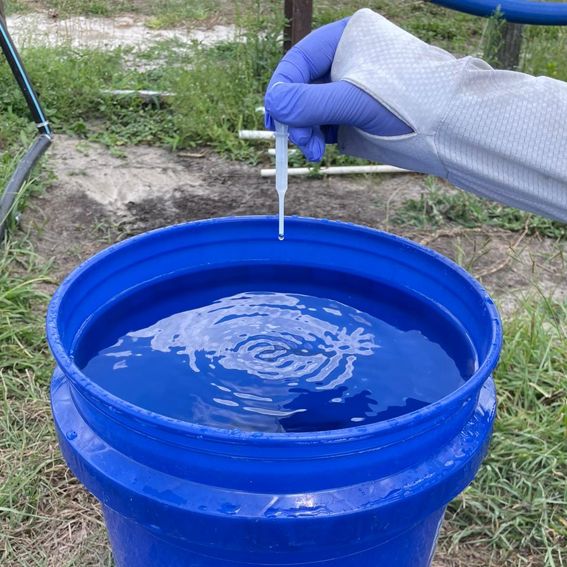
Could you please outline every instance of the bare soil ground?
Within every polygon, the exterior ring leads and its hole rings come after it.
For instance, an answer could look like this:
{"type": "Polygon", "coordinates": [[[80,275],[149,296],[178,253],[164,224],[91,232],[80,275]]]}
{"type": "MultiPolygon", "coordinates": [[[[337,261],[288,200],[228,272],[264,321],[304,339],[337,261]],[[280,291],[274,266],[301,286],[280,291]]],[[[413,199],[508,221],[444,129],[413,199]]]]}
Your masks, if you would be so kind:
{"type": "Polygon", "coordinates": [[[236,27],[232,24],[219,24],[216,18],[206,21],[202,21],[190,28],[186,26],[172,29],[151,29],[146,25],[148,18],[134,14],[121,15],[115,18],[75,16],[61,19],[57,15],[44,12],[35,13],[14,15],[7,18],[7,25],[14,40],[19,47],[33,45],[52,46],[63,45],[75,48],[98,48],[102,49],[129,48],[145,48],[154,43],[167,40],[177,40],[181,44],[189,45],[193,40],[207,46],[220,41],[230,41],[236,37],[236,27]]]}
{"type": "MultiPolygon", "coordinates": [[[[83,142],[71,137],[58,136],[50,155],[50,164],[57,179],[45,193],[32,201],[21,217],[24,228],[32,230],[37,251],[48,261],[52,262],[55,281],[59,280],[82,260],[120,238],[154,228],[197,219],[235,215],[276,214],[277,210],[273,179],[260,177],[259,168],[225,160],[207,151],[195,151],[175,154],[159,148],[141,146],[128,148],[124,158],[115,157],[103,146],[83,142]]],[[[512,310],[522,296],[535,290],[561,298],[567,297],[566,244],[545,238],[489,228],[469,229],[449,226],[436,230],[418,230],[392,222],[396,209],[407,199],[417,197],[426,190],[422,176],[415,174],[357,177],[291,178],[286,204],[288,214],[341,220],[387,230],[423,243],[456,260],[482,281],[504,312],[512,310]]]]}

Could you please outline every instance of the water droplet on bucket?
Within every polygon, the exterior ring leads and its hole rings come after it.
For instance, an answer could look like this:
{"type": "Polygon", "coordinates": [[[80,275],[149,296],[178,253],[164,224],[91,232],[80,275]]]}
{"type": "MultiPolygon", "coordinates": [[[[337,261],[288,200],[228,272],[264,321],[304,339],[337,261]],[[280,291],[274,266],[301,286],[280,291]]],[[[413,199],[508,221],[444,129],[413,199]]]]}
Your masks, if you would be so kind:
{"type": "Polygon", "coordinates": [[[225,503],[220,506],[219,511],[222,513],[232,515],[238,513],[240,509],[240,506],[228,503],[225,503]]]}
{"type": "Polygon", "coordinates": [[[76,432],[71,430],[66,433],[66,438],[71,441],[72,441],[77,438],[77,434],[76,432]]]}

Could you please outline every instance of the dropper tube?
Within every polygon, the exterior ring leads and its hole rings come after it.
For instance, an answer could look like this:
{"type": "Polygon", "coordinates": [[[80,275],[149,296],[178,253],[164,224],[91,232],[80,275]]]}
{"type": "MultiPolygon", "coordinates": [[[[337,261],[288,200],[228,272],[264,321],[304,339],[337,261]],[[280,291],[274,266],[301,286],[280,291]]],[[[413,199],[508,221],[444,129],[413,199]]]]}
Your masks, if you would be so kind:
{"type": "Polygon", "coordinates": [[[280,240],[284,239],[285,196],[288,186],[288,126],[275,120],[275,127],[276,163],[276,189],[278,194],[279,214],[278,236],[280,240]]]}

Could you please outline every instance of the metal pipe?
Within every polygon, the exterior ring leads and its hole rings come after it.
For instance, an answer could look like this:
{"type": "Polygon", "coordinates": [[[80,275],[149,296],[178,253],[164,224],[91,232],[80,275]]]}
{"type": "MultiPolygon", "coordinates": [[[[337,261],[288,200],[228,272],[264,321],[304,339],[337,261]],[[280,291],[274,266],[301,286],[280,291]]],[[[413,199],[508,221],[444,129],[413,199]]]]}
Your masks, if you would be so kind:
{"type": "Polygon", "coordinates": [[[0,17],[0,46],[5,56],[15,78],[24,96],[40,134],[51,135],[51,130],[38,98],[32,86],[24,66],[11,37],[8,32],[5,22],[0,17]]]}
{"type": "Polygon", "coordinates": [[[32,170],[52,142],[52,138],[45,134],[40,134],[35,140],[21,160],[9,181],[0,200],[0,239],[3,237],[7,221],[15,203],[17,196],[32,170]]]}

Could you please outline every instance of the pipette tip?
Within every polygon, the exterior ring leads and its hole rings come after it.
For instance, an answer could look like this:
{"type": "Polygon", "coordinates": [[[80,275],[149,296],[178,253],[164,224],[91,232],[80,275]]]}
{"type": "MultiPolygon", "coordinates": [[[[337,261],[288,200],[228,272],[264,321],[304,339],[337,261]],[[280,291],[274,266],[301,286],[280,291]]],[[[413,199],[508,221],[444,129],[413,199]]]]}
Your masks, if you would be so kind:
{"type": "Polygon", "coordinates": [[[275,125],[276,127],[276,189],[278,194],[279,214],[279,224],[278,237],[280,241],[284,241],[284,225],[285,215],[284,211],[285,195],[288,185],[288,130],[287,126],[276,121],[275,125]]]}

